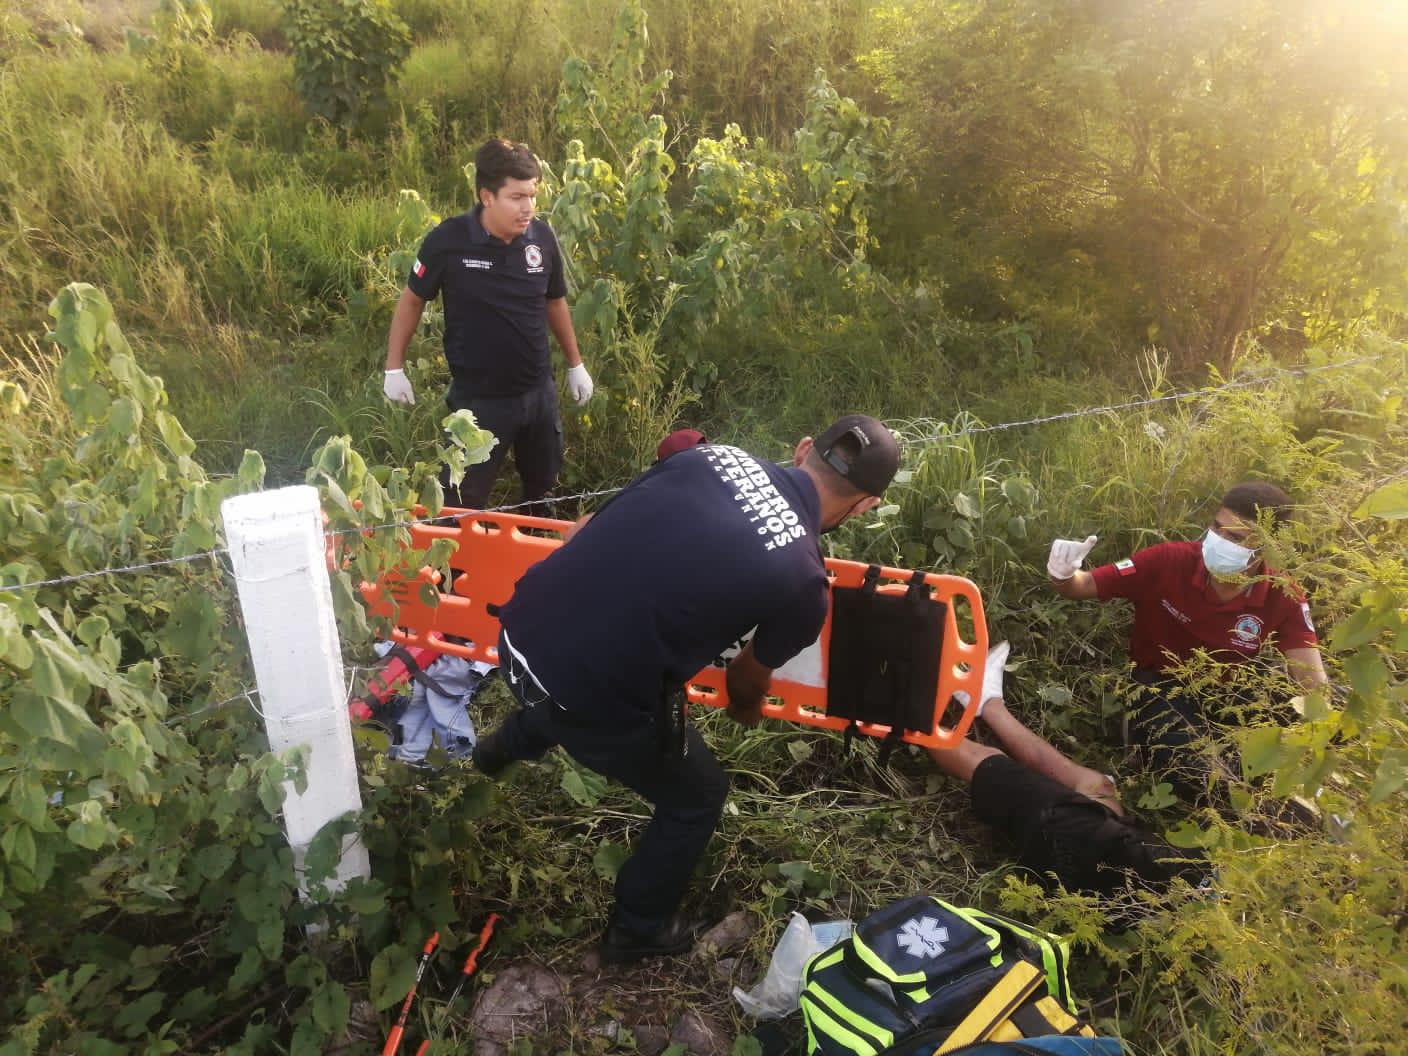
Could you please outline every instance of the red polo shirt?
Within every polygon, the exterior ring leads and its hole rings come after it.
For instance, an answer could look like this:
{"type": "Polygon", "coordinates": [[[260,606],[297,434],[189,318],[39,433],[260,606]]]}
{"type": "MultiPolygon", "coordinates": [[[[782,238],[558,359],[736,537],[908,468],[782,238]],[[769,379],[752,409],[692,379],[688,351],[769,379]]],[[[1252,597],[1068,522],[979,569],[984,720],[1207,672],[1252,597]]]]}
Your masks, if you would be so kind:
{"type": "Polygon", "coordinates": [[[1159,670],[1188,658],[1196,648],[1204,648],[1222,662],[1243,663],[1256,655],[1265,641],[1272,641],[1281,651],[1316,646],[1317,639],[1307,605],[1296,588],[1261,578],[1227,602],[1217,598],[1201,555],[1201,542],[1166,542],[1137,552],[1130,559],[1092,569],[1100,601],[1123,597],[1134,602],[1135,612],[1129,652],[1137,667],[1159,670]]]}

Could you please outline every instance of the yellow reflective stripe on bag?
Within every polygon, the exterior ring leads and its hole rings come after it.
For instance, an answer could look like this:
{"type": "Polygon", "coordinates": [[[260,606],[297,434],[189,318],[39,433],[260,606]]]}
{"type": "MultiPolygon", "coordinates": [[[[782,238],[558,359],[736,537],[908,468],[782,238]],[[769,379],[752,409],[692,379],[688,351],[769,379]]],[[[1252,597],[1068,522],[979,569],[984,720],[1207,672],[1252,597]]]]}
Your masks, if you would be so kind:
{"type": "MultiPolygon", "coordinates": [[[[813,1000],[809,993],[802,996],[804,1016],[815,1041],[815,1034],[822,1034],[859,1056],[876,1056],[880,1050],[868,1040],[848,1029],[832,1017],[813,1000]]],[[[820,1051],[822,1047],[817,1044],[812,1052],[820,1051]]]]}
{"type": "Polygon", "coordinates": [[[851,1030],[859,1033],[877,1043],[881,1049],[889,1048],[895,1041],[895,1034],[881,1025],[865,1018],[849,1008],[838,998],[823,987],[814,987],[806,991],[805,996],[816,1005],[825,1005],[823,1011],[834,1019],[838,1019],[851,1030]]]}

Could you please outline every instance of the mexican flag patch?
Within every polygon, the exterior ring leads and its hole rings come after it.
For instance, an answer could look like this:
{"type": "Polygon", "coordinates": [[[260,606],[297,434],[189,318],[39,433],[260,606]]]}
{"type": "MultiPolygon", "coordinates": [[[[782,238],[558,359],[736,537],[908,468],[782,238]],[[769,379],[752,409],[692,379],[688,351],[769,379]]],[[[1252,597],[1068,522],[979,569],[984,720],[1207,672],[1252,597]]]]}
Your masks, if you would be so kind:
{"type": "Polygon", "coordinates": [[[1120,575],[1124,576],[1132,574],[1136,571],[1134,561],[1127,557],[1126,559],[1116,562],[1114,566],[1120,575]]]}

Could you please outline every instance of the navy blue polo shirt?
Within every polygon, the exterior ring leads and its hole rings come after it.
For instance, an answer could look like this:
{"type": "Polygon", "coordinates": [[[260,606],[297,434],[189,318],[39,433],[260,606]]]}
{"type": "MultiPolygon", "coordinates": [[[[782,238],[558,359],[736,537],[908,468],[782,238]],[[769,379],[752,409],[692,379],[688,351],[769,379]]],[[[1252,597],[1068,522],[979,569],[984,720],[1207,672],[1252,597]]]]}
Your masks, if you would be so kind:
{"type": "Polygon", "coordinates": [[[445,220],[425,237],[407,280],[407,287],[425,301],[444,296],[444,350],[451,372],[461,390],[473,396],[500,397],[526,393],[552,378],[545,301],[567,296],[561,251],[549,224],[535,217],[524,233],[505,243],[488,233],[480,222],[480,206],[471,211],[445,220]]]}
{"type": "Polygon", "coordinates": [[[563,546],[523,574],[499,616],[505,631],[540,683],[568,713],[589,721],[616,721],[654,712],[666,684],[680,685],[755,626],[754,655],[765,666],[776,668],[817,640],[829,607],[829,587],[819,546],[819,501],[812,481],[800,468],[781,468],[729,445],[706,444],[674,454],[635,479],[563,546]]]}

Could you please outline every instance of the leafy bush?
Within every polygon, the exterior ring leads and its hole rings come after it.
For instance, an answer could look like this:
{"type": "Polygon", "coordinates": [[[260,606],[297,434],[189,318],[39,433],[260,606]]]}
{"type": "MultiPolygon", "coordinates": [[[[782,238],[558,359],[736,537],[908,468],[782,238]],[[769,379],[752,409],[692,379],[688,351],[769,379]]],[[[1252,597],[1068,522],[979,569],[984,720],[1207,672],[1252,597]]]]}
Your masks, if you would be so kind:
{"type": "Polygon", "coordinates": [[[388,0],[286,0],[287,36],[293,53],[296,84],[311,111],[336,125],[349,126],[386,101],[388,88],[409,52],[412,38],[404,22],[395,14],[388,0]]]}
{"type": "MultiPolygon", "coordinates": [[[[102,293],[75,283],[52,302],[53,339],[64,351],[56,363],[43,357],[0,384],[0,587],[106,567],[157,563],[153,569],[0,593],[0,828],[0,932],[6,933],[0,1018],[15,1026],[5,1052],[110,1052],[140,1041],[150,1053],[196,1049],[226,1032],[253,1047],[273,1029],[230,1012],[267,1001],[270,974],[302,996],[289,1022],[296,1052],[319,1052],[347,1026],[347,990],[309,952],[293,952],[300,926],[323,920],[348,940],[363,926],[377,937],[371,969],[371,998],[381,1008],[400,997],[405,965],[382,941],[386,884],[355,884],[335,900],[318,894],[335,861],[341,827],[325,829],[308,853],[308,880],[316,901],[297,903],[292,857],[277,818],[287,781],[303,784],[300,750],[280,759],[267,753],[246,686],[252,678],[229,583],[215,553],[220,501],[262,484],[263,461],[248,451],[234,477],[212,480],[194,459],[195,445],[170,411],[162,382],[141,370],[102,293]]],[[[353,527],[340,552],[347,564],[334,577],[351,641],[368,632],[349,579],[445,558],[442,550],[411,557],[401,529],[361,534],[362,525],[396,519],[419,500],[439,509],[435,466],[419,464],[384,472],[368,467],[341,437],[316,452],[308,478],[324,488],[333,527],[353,527]]],[[[486,456],[485,435],[457,421],[442,455],[461,466],[486,456]]],[[[422,888],[447,926],[454,922],[445,889],[422,888]]]]}

